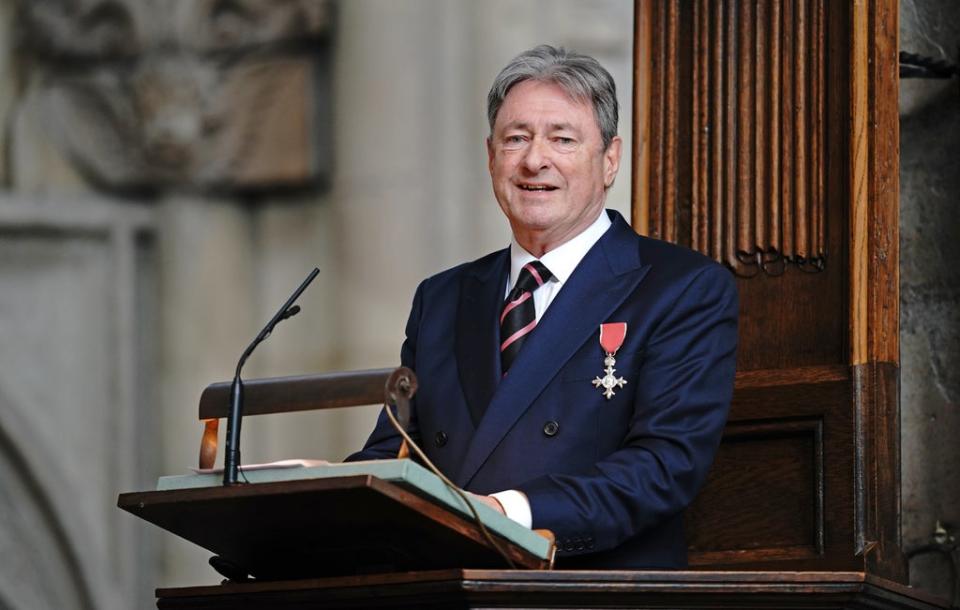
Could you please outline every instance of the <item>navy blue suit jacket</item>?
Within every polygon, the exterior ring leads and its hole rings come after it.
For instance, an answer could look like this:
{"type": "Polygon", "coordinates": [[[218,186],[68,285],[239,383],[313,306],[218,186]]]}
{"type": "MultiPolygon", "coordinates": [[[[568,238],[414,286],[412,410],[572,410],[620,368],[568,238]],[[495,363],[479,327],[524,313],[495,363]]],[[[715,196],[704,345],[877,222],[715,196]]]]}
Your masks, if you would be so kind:
{"type": "MultiPolygon", "coordinates": [[[[401,354],[401,363],[414,369],[419,379],[412,424],[417,440],[437,466],[461,487],[482,495],[513,488],[524,492],[530,501],[534,528],[552,529],[558,540],[558,568],[678,568],[687,565],[682,513],[701,487],[718,445],[727,415],[733,387],[737,330],[737,297],[734,281],[728,270],[692,250],[637,235],[618,213],[609,211],[613,224],[582,260],[531,333],[505,378],[500,375],[498,327],[510,265],[509,249],[445,271],[424,281],[416,292],[401,354]],[[599,326],[606,322],[627,322],[626,340],[616,355],[616,374],[628,382],[609,401],[590,381],[603,373],[604,353],[599,343],[599,326]]],[[[347,459],[394,458],[400,442],[383,414],[363,450],[347,459]]]]}

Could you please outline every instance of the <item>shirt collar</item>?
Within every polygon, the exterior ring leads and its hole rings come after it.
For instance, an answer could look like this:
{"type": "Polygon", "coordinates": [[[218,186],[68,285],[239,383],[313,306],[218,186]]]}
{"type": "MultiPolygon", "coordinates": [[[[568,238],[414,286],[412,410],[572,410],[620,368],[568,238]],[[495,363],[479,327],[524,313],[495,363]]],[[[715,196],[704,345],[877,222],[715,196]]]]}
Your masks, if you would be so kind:
{"type": "MultiPolygon", "coordinates": [[[[595,221],[583,231],[563,244],[545,254],[539,259],[553,275],[555,281],[562,285],[568,279],[582,259],[613,223],[604,209],[595,221]]],[[[522,267],[532,261],[537,259],[527,251],[513,238],[510,245],[511,265],[508,289],[516,284],[522,267]]]]}

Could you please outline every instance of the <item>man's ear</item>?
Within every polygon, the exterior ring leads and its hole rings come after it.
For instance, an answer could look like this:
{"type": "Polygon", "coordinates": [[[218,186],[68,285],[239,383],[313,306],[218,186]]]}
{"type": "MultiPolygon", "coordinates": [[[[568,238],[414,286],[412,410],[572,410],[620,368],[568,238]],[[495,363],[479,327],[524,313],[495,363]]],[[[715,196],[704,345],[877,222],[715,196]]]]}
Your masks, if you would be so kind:
{"type": "Polygon", "coordinates": [[[488,156],[488,170],[491,175],[493,174],[494,152],[491,136],[488,136],[485,140],[488,156]]]}
{"type": "Polygon", "coordinates": [[[604,172],[604,182],[605,188],[609,188],[613,184],[619,168],[622,152],[622,140],[619,136],[615,136],[612,140],[603,154],[604,172]]]}

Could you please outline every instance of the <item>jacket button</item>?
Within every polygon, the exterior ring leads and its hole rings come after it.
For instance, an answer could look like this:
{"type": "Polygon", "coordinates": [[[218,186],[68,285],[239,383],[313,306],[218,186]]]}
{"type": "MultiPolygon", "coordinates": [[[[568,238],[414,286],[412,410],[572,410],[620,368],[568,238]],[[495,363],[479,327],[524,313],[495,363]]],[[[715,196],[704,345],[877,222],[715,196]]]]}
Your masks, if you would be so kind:
{"type": "Polygon", "coordinates": [[[558,433],[559,429],[559,424],[555,421],[552,420],[545,423],[543,427],[543,432],[545,436],[549,437],[553,437],[558,433]]]}
{"type": "Polygon", "coordinates": [[[442,431],[438,431],[435,436],[435,445],[438,447],[442,447],[446,445],[448,438],[446,433],[442,431]]]}

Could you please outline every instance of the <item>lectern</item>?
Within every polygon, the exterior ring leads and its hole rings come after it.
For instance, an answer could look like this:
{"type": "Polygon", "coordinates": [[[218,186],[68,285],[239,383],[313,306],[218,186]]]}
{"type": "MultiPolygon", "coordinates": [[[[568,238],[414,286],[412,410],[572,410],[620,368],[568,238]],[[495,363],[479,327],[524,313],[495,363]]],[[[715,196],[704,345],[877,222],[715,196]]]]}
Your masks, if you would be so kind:
{"type": "MultiPolygon", "coordinates": [[[[206,421],[200,454],[201,469],[195,474],[161,477],[157,490],[120,494],[119,507],[214,553],[213,566],[233,581],[270,580],[446,568],[470,567],[544,569],[552,565],[553,541],[550,533],[529,531],[449,485],[427,469],[409,459],[404,445],[398,459],[338,464],[280,464],[241,471],[246,484],[226,485],[207,461],[216,451],[215,427],[208,423],[227,414],[229,383],[210,385],[200,399],[200,418],[206,421]]],[[[404,367],[394,370],[376,370],[248,381],[245,389],[248,415],[359,405],[378,399],[404,413],[416,388],[416,375],[404,367]]]]}

